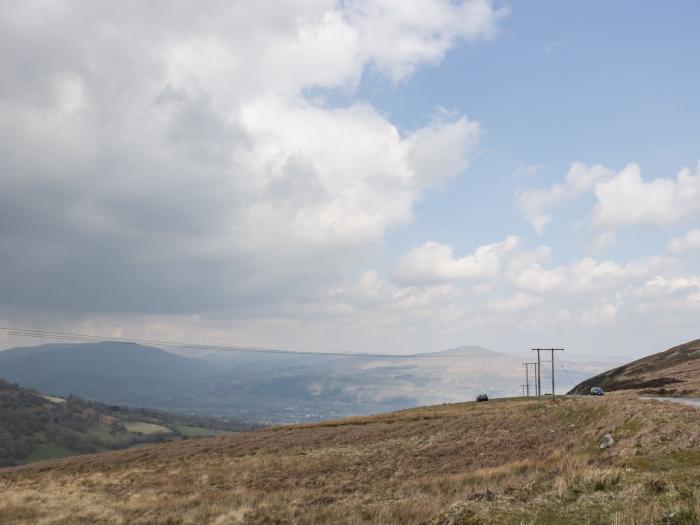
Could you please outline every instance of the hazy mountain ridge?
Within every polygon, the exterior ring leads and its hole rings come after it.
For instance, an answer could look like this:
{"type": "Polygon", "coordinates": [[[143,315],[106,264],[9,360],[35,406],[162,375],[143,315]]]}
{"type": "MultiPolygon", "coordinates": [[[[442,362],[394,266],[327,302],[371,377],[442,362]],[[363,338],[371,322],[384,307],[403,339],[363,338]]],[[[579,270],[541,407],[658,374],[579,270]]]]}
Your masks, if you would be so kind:
{"type": "MultiPolygon", "coordinates": [[[[195,413],[271,422],[291,422],[383,412],[422,405],[469,400],[482,391],[495,397],[519,395],[523,378],[522,359],[476,346],[463,346],[436,352],[400,356],[258,353],[241,351],[209,352],[178,350],[177,354],[156,348],[120,343],[50,344],[0,351],[0,374],[10,380],[49,393],[64,396],[71,394],[108,403],[142,406],[188,413],[195,413]]],[[[569,371],[570,381],[565,374],[559,374],[558,381],[561,387],[569,387],[592,374],[585,371],[569,371]]]]}
{"type": "Polygon", "coordinates": [[[17,348],[0,352],[0,376],[41,391],[62,396],[75,395],[109,403],[165,408],[177,405],[183,394],[215,372],[215,366],[208,363],[172,354],[157,348],[127,343],[104,342],[100,343],[66,344],[50,344],[33,347],[17,348]],[[158,392],[158,403],[153,403],[152,394],[158,392]]]}
{"type": "Polygon", "coordinates": [[[500,355],[505,355],[479,346],[471,346],[465,345],[461,346],[439,351],[427,352],[415,354],[417,356],[461,356],[480,357],[484,357],[500,355]]]}

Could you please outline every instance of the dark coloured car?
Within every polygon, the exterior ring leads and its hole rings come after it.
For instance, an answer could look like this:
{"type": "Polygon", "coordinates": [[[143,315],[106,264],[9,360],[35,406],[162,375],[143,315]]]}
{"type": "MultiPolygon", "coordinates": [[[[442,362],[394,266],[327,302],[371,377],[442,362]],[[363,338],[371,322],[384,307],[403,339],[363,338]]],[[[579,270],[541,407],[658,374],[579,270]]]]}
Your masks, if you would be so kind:
{"type": "Polygon", "coordinates": [[[605,395],[604,394],[604,392],[602,388],[600,387],[592,387],[590,391],[590,395],[599,396],[605,395]]]}
{"type": "Polygon", "coordinates": [[[485,394],[479,394],[478,396],[477,394],[476,401],[479,402],[483,402],[488,401],[489,397],[485,394]]]}

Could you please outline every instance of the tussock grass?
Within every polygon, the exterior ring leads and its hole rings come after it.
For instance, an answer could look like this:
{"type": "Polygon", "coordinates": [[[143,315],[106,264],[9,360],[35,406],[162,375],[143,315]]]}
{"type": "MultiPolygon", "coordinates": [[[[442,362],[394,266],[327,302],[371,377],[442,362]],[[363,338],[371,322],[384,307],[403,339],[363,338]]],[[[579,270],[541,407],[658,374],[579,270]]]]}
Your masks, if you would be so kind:
{"type": "Polygon", "coordinates": [[[404,524],[662,524],[699,523],[700,479],[700,412],[692,408],[639,400],[621,395],[600,399],[512,400],[427,407],[384,415],[268,429],[255,432],[164,444],[140,449],[66,459],[0,471],[0,523],[32,523],[57,525],[79,523],[137,524],[333,523],[404,524]],[[616,445],[601,451],[597,442],[604,433],[613,433],[616,445]]]}

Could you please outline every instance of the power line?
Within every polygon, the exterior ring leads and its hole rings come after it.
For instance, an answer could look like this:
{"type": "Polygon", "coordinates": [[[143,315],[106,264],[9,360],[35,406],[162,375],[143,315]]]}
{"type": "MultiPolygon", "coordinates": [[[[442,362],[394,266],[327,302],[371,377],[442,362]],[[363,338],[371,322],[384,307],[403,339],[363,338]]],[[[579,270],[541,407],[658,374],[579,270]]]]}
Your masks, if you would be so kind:
{"type": "Polygon", "coordinates": [[[562,363],[558,357],[556,357],[556,361],[557,363],[565,373],[569,381],[569,384],[573,385],[575,384],[572,379],[563,363],[562,363]]]}
{"type": "Polygon", "coordinates": [[[540,391],[538,395],[541,395],[541,386],[540,365],[541,361],[540,356],[540,352],[545,351],[549,351],[551,354],[551,394],[554,399],[555,393],[555,377],[554,354],[555,351],[564,351],[564,348],[549,348],[543,349],[537,348],[531,350],[537,352],[538,372],[537,381],[540,391]]]}
{"type": "Polygon", "coordinates": [[[415,359],[432,358],[442,358],[465,357],[458,355],[443,354],[437,355],[429,354],[409,354],[399,355],[374,353],[317,352],[274,349],[255,347],[246,347],[192,343],[146,339],[102,336],[37,329],[6,327],[0,326],[0,334],[12,336],[42,339],[61,340],[73,342],[107,342],[150,345],[161,347],[189,349],[237,352],[275,354],[309,355],[322,356],[353,357],[398,358],[410,358],[415,359]]]}

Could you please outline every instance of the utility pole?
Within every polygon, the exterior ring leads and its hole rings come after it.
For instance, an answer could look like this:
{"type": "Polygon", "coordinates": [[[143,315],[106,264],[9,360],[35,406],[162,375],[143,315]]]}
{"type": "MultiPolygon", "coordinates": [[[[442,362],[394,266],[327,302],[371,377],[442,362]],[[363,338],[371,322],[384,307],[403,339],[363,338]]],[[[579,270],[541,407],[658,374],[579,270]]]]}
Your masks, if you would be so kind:
{"type": "MultiPolygon", "coordinates": [[[[525,362],[527,363],[522,363],[525,368],[525,377],[526,381],[525,382],[526,391],[528,398],[530,395],[530,388],[529,371],[529,367],[531,366],[535,366],[535,374],[537,371],[537,363],[535,362],[525,362]]],[[[535,377],[533,374],[533,378],[535,377]]]]}
{"type": "Polygon", "coordinates": [[[552,396],[554,399],[555,393],[555,378],[554,355],[554,351],[564,351],[564,348],[554,348],[542,349],[538,348],[532,350],[537,352],[538,360],[537,385],[538,383],[538,395],[541,395],[541,383],[540,366],[541,362],[540,357],[540,351],[549,351],[551,355],[551,378],[552,396]]]}
{"type": "Polygon", "coordinates": [[[537,352],[537,395],[538,397],[542,395],[542,375],[539,373],[542,369],[540,358],[540,349],[538,348],[534,348],[537,352]]]}

